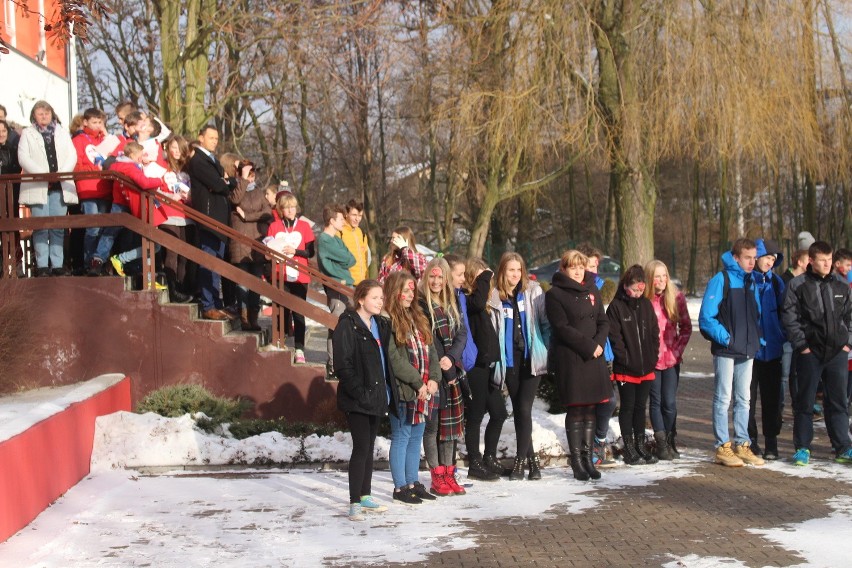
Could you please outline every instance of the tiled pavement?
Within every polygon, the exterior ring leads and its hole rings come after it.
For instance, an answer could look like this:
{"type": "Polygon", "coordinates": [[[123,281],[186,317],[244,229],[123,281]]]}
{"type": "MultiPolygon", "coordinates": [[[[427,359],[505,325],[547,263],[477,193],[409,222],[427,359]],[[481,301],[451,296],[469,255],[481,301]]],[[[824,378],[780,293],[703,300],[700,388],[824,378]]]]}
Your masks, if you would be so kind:
{"type": "MultiPolygon", "coordinates": [[[[473,523],[468,526],[481,535],[477,548],[439,553],[417,566],[490,567],[527,566],[657,566],[691,554],[703,557],[734,557],[749,566],[788,566],[803,563],[802,558],[754,534],[747,532],[749,528],[767,528],[828,516],[832,509],[825,502],[839,493],[849,493],[849,488],[831,479],[792,477],[757,467],[727,468],[711,463],[713,440],[710,424],[713,378],[683,378],[679,390],[679,427],[681,443],[692,456],[703,455],[707,458],[696,466],[692,475],[664,480],[656,484],[612,490],[597,508],[580,514],[566,514],[509,522],[505,519],[473,523]]],[[[695,333],[686,354],[683,371],[710,373],[712,369],[708,343],[695,333]]],[[[783,460],[792,454],[791,423],[788,403],[780,448],[783,460]]],[[[829,451],[823,430],[818,429],[814,455],[818,458],[827,459],[829,451]]]]}

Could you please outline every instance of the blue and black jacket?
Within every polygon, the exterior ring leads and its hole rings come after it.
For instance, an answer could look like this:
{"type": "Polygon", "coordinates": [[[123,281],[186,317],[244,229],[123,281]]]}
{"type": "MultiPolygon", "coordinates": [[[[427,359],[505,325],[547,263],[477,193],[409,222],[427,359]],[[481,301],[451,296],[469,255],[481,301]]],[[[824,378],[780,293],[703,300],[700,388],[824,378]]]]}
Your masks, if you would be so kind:
{"type": "Polygon", "coordinates": [[[711,340],[711,353],[715,356],[734,358],[754,358],[762,344],[760,325],[760,304],[756,287],[751,273],[746,273],[735,260],[732,253],[728,251],[722,255],[723,271],[728,274],[729,287],[725,294],[725,275],[720,271],[708,282],[699,315],[699,327],[703,334],[711,340]]]}

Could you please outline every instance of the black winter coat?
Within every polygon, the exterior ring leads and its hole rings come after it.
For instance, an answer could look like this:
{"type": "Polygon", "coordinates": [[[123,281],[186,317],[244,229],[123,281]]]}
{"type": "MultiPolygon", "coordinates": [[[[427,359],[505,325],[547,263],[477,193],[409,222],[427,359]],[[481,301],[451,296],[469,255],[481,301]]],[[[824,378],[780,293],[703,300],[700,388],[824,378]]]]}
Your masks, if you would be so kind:
{"type": "Polygon", "coordinates": [[[388,389],[391,394],[391,410],[395,415],[398,404],[397,388],[388,388],[393,376],[388,355],[388,347],[393,340],[389,321],[385,317],[375,316],[383,349],[380,349],[370,330],[358,314],[350,309],[342,313],[332,336],[333,348],[333,364],[335,373],[339,379],[337,394],[338,408],[345,413],[353,412],[381,416],[388,412],[388,389]],[[385,376],[383,369],[383,356],[387,371],[385,376]]]}
{"type": "Polygon", "coordinates": [[[646,297],[630,298],[621,287],[606,311],[610,324],[609,337],[614,356],[613,367],[614,373],[638,377],[644,376],[654,371],[659,357],[659,329],[655,312],[652,304],[646,297]]]}
{"type": "Polygon", "coordinates": [[[500,360],[500,348],[499,339],[490,317],[488,305],[491,279],[494,272],[486,270],[476,278],[473,289],[467,299],[468,319],[471,330],[471,335],[478,350],[476,362],[476,367],[487,368],[500,360]]]}
{"type": "MultiPolygon", "coordinates": [[[[190,176],[191,188],[191,201],[192,207],[201,213],[225,225],[229,224],[231,206],[230,199],[230,194],[236,186],[236,180],[232,177],[227,183],[224,179],[224,168],[218,161],[214,161],[200,149],[196,149],[195,153],[189,160],[185,168],[186,173],[190,176]]],[[[211,232],[222,241],[227,240],[226,236],[217,232],[211,232]]]]}
{"type": "Polygon", "coordinates": [[[836,356],[845,345],[852,345],[852,298],[849,286],[839,281],[831,273],[824,277],[817,276],[808,265],[806,273],[792,279],[785,293],[783,303],[782,320],[787,336],[794,350],[799,351],[809,348],[819,360],[826,362],[836,356]]]}
{"type": "Polygon", "coordinates": [[[571,279],[562,272],[557,272],[553,277],[551,289],[545,293],[545,309],[551,329],[548,367],[554,376],[561,402],[564,406],[597,404],[611,397],[610,378],[603,353],[595,359],[594,353],[598,346],[604,347],[608,335],[609,324],[598,289],[593,283],[588,287],[571,279]]]}

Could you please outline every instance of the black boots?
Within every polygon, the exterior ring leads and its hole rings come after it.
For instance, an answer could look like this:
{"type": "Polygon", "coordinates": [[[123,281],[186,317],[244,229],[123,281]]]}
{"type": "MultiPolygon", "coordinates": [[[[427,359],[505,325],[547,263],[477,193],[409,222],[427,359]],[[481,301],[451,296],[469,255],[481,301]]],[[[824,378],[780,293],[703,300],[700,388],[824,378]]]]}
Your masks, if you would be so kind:
{"type": "Polygon", "coordinates": [[[527,454],[527,463],[529,471],[528,476],[528,480],[539,480],[542,478],[540,468],[540,463],[538,455],[534,451],[531,446],[527,454]]]}
{"type": "Polygon", "coordinates": [[[658,462],[658,459],[645,448],[645,437],[644,433],[634,435],[634,439],[635,447],[637,454],[644,460],[646,464],[653,464],[658,462]]]}
{"type": "Polygon", "coordinates": [[[669,461],[675,459],[668,444],[667,433],[664,431],[658,431],[654,433],[655,445],[655,455],[661,460],[669,461]]]}
{"type": "Polygon", "coordinates": [[[668,432],[666,436],[668,445],[674,459],[680,459],[680,455],[677,449],[676,442],[676,431],[672,431],[668,432]]]}
{"type": "Polygon", "coordinates": [[[583,467],[591,479],[600,479],[601,475],[599,471],[595,468],[592,457],[592,452],[594,441],[594,422],[590,421],[584,422],[583,437],[583,443],[581,453],[581,462],[583,467]]]}
{"type": "Polygon", "coordinates": [[[504,468],[501,462],[497,459],[495,455],[485,453],[483,460],[483,463],[486,469],[500,476],[508,475],[508,471],[504,468]]]}
{"type": "Polygon", "coordinates": [[[524,476],[524,466],[527,458],[515,457],[514,464],[510,474],[509,475],[509,480],[523,480],[524,476]]]}
{"type": "Polygon", "coordinates": [[[622,459],[626,465],[634,465],[639,464],[642,460],[636,449],[635,440],[629,435],[623,438],[624,447],[622,451],[622,459]]]}
{"type": "Polygon", "coordinates": [[[468,478],[484,481],[495,481],[499,479],[500,475],[492,471],[486,467],[481,458],[471,458],[468,467],[468,478]]]}
{"type": "Polygon", "coordinates": [[[586,482],[591,476],[584,466],[584,461],[582,456],[583,450],[584,423],[580,422],[570,422],[567,429],[567,435],[569,446],[569,462],[575,479],[586,482]]]}

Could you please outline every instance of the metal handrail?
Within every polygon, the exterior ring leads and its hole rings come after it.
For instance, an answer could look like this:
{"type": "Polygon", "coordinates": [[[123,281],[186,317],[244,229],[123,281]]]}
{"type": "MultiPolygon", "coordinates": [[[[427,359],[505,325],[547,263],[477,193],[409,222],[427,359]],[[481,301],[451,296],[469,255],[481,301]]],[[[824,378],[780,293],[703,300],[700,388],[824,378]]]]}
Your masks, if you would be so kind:
{"type": "Polygon", "coordinates": [[[145,261],[153,258],[155,249],[153,242],[157,243],[257,293],[268,297],[274,304],[272,342],[280,345],[284,332],[284,308],[300,313],[331,329],[335,328],[336,320],[332,315],[289,293],[283,287],[281,265],[291,266],[327,287],[348,297],[352,297],[352,288],[328,277],[312,267],[301,264],[286,256],[183,204],[159,193],[141,190],[128,176],[110,170],[94,172],[78,172],[35,174],[0,175],[0,191],[5,192],[0,202],[0,237],[2,241],[3,273],[5,277],[17,277],[15,266],[15,250],[17,233],[23,230],[121,226],[142,235],[144,286],[154,289],[155,263],[145,261]],[[125,213],[47,217],[21,219],[14,216],[12,186],[16,183],[36,182],[47,183],[84,180],[105,179],[120,183],[139,194],[141,199],[141,219],[125,213]],[[202,227],[219,233],[273,260],[272,282],[268,283],[165,232],[157,230],[153,224],[152,213],[156,205],[155,200],[181,211],[186,217],[202,227]]]}

